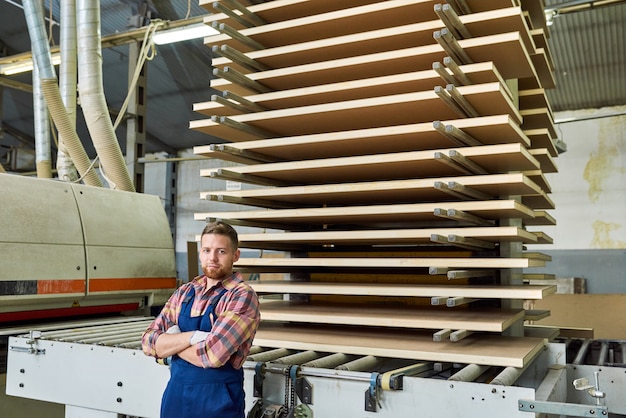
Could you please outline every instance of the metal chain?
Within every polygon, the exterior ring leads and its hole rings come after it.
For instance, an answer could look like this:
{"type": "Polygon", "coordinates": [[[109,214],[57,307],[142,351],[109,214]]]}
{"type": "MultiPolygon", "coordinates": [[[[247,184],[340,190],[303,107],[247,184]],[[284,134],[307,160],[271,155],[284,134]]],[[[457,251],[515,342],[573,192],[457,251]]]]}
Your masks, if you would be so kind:
{"type": "Polygon", "coordinates": [[[290,397],[291,395],[290,404],[290,408],[291,410],[295,410],[297,402],[296,397],[296,382],[294,379],[290,379],[291,383],[291,392],[290,397]]]}
{"type": "Polygon", "coordinates": [[[290,407],[289,399],[290,393],[290,386],[291,381],[288,368],[287,368],[284,373],[285,373],[285,380],[284,401],[284,408],[283,410],[280,418],[286,418],[289,413],[290,407]]]}

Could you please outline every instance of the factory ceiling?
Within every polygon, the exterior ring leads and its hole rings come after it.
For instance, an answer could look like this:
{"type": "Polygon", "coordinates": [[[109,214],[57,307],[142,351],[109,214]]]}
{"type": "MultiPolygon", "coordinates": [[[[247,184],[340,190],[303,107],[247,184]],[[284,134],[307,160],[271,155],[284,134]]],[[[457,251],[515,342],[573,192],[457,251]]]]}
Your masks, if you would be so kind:
{"type": "MultiPolygon", "coordinates": [[[[553,112],[626,105],[626,24],[626,1],[613,0],[593,1],[545,0],[544,10],[551,19],[548,44],[553,63],[557,88],[547,92],[553,112]]],[[[200,39],[157,46],[155,56],[147,64],[146,153],[163,152],[175,156],[179,151],[221,141],[188,129],[189,121],[203,118],[192,111],[193,104],[210,100],[211,51],[200,39]]],[[[103,47],[103,80],[107,103],[113,118],[122,106],[128,89],[129,60],[129,42],[142,41],[136,28],[156,20],[173,21],[199,19],[208,12],[198,5],[198,1],[140,0],[100,0],[102,38],[113,40],[103,47]],[[135,37],[124,37],[128,32],[135,37]]],[[[33,154],[34,146],[32,72],[13,75],[0,75],[0,90],[2,97],[0,104],[0,162],[9,170],[10,156],[33,154]]],[[[20,54],[29,53],[31,46],[21,0],[0,0],[0,64],[20,54]]],[[[60,0],[45,0],[44,5],[52,47],[59,44],[60,0]]],[[[84,122],[79,112],[76,128],[90,158],[95,156],[84,122]]],[[[17,164],[13,158],[14,170],[23,172],[35,169],[28,161],[17,164]]],[[[115,132],[124,150],[126,134],[123,123],[115,132]]]]}

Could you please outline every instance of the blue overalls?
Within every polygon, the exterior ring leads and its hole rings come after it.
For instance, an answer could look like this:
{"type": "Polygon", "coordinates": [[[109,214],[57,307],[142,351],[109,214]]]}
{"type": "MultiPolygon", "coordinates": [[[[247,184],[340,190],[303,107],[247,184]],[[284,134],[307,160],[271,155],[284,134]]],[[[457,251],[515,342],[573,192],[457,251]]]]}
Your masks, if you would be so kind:
{"type": "MultiPolygon", "coordinates": [[[[174,355],[170,369],[171,376],[163,395],[161,407],[161,418],[244,418],[245,396],[243,388],[243,369],[237,370],[229,363],[217,368],[205,368],[198,367],[174,355]]],[[[216,304],[227,290],[223,288],[208,307],[204,315],[196,317],[191,317],[191,310],[196,291],[192,288],[182,304],[178,325],[182,332],[198,330],[210,332],[212,328],[212,320],[216,304]]]]}

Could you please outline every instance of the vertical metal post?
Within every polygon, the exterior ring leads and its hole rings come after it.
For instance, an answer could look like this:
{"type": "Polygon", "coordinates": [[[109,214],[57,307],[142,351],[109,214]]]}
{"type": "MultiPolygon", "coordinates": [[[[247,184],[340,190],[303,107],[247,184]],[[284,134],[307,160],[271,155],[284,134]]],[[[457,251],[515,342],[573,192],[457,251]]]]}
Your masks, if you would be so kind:
{"type": "Polygon", "coordinates": [[[132,88],[131,84],[138,60],[141,47],[141,43],[133,43],[129,45],[129,69],[128,73],[129,87],[131,87],[130,98],[127,111],[130,116],[127,120],[126,124],[127,128],[126,161],[130,176],[133,181],[136,191],[140,193],[144,191],[144,164],[137,161],[145,156],[146,121],[147,73],[147,65],[144,65],[142,69],[136,85],[132,88]]]}
{"type": "MultiPolygon", "coordinates": [[[[168,218],[173,239],[175,240],[176,234],[176,213],[177,191],[177,175],[178,163],[175,161],[167,161],[166,163],[165,196],[164,209],[168,218]]],[[[174,240],[174,245],[176,244],[174,240]]]]}
{"type": "MultiPolygon", "coordinates": [[[[501,269],[500,280],[501,285],[523,285],[523,273],[522,269],[501,269]]],[[[512,258],[521,258],[523,247],[521,242],[500,242],[499,244],[501,257],[512,258]]],[[[513,336],[524,336],[523,319],[520,319],[502,334],[504,335],[513,336]]],[[[503,299],[501,307],[505,309],[523,309],[523,304],[522,300],[503,299]]],[[[518,80],[507,80],[506,82],[513,95],[513,100],[519,109],[518,80]]],[[[499,226],[510,226],[523,227],[521,218],[502,219],[499,226]]],[[[521,195],[510,195],[500,197],[504,199],[512,199],[521,202],[521,195]]]]}

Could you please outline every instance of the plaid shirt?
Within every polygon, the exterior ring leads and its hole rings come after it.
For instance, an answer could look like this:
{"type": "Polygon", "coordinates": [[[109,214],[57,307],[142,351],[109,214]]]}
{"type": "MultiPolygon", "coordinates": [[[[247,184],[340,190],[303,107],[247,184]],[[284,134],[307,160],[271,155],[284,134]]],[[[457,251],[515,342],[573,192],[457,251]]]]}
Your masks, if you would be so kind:
{"type": "Polygon", "coordinates": [[[205,344],[198,344],[197,354],[205,368],[212,367],[219,367],[229,362],[237,369],[241,367],[249,353],[251,345],[260,321],[259,304],[257,295],[250,286],[243,281],[240,273],[237,272],[211,288],[207,288],[207,278],[203,276],[196,277],[194,280],[179,287],[168,300],[159,314],[144,333],[142,337],[142,347],[145,354],[156,357],[155,343],[159,336],[172,326],[178,323],[178,317],[181,311],[182,301],[193,286],[196,295],[191,309],[191,317],[203,315],[210,304],[223,287],[228,290],[221,298],[215,308],[216,317],[210,335],[207,339],[205,344]]]}

